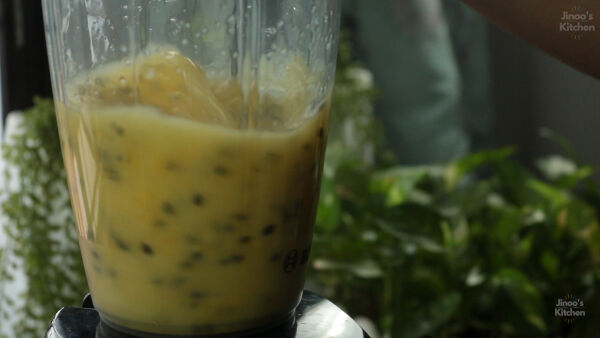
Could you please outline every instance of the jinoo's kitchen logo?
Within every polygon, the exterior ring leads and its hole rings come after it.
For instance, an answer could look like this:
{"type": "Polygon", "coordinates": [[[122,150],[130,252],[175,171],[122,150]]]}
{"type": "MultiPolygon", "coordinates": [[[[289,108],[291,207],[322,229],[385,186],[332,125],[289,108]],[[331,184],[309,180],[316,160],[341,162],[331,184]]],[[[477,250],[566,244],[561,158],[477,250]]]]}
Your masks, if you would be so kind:
{"type": "Polygon", "coordinates": [[[555,317],[561,317],[564,322],[571,323],[578,318],[585,316],[584,303],[582,299],[571,294],[570,294],[558,299],[555,308],[555,317]]]}
{"type": "Polygon", "coordinates": [[[563,12],[559,22],[559,31],[561,32],[568,33],[574,40],[582,40],[586,33],[596,31],[596,26],[594,23],[594,14],[580,6],[575,6],[563,12]]]}

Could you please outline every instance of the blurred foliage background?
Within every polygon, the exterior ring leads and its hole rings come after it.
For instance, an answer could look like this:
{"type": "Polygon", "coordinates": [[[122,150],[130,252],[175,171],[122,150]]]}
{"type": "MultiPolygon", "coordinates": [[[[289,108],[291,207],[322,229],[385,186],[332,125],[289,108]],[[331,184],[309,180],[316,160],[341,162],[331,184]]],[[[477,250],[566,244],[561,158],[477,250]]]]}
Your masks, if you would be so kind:
{"type": "MultiPolygon", "coordinates": [[[[373,114],[374,103],[378,96],[370,71],[353,61],[350,44],[345,37],[341,43],[328,146],[307,287],[331,299],[351,314],[373,324],[373,336],[410,337],[484,336],[489,337],[591,337],[599,331],[600,324],[592,319],[600,306],[597,290],[599,284],[600,234],[598,220],[600,189],[591,178],[592,168],[581,163],[567,141],[548,130],[543,130],[541,136],[561,146],[565,153],[539,159],[535,169],[527,169],[514,160],[516,149],[506,148],[481,151],[442,165],[418,166],[399,166],[382,142],[382,128],[373,114]],[[554,316],[554,304],[567,294],[574,294],[584,299],[587,316],[569,324],[554,316]]],[[[14,329],[17,337],[38,337],[59,307],[78,304],[86,288],[76,241],[76,230],[66,195],[66,184],[52,103],[48,100],[38,100],[25,116],[22,131],[4,150],[5,160],[18,169],[21,184],[3,194],[2,210],[9,220],[6,230],[12,241],[2,251],[0,285],[11,280],[11,266],[22,263],[29,285],[24,295],[0,294],[0,313],[16,312],[19,319],[14,329]],[[14,309],[13,297],[24,297],[22,308],[14,309]]]]}
{"type": "Polygon", "coordinates": [[[340,64],[333,102],[333,131],[330,135],[313,247],[309,285],[342,306],[353,316],[365,316],[374,322],[374,335],[388,334],[392,337],[596,337],[600,325],[593,317],[600,307],[599,294],[600,234],[598,220],[600,188],[591,177],[594,169],[581,163],[567,140],[547,129],[540,130],[540,137],[561,147],[563,154],[536,159],[536,168],[527,168],[514,159],[517,149],[505,148],[480,151],[443,165],[419,166],[398,166],[381,143],[381,133],[372,114],[372,106],[376,91],[368,85],[368,72],[352,62],[348,45],[342,44],[340,51],[340,64]],[[567,324],[553,313],[556,301],[568,294],[574,294],[583,299],[587,316],[567,324]]]}

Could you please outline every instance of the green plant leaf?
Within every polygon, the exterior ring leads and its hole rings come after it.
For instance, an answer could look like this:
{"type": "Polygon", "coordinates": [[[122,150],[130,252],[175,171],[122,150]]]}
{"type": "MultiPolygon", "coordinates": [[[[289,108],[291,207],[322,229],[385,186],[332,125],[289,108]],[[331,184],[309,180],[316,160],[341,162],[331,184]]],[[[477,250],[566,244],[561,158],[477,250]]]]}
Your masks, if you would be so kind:
{"type": "Polygon", "coordinates": [[[393,337],[407,337],[407,338],[428,336],[433,334],[440,326],[449,321],[459,308],[462,298],[460,293],[453,291],[444,295],[428,304],[424,304],[417,310],[413,312],[403,311],[402,307],[398,308],[394,318],[404,318],[404,320],[394,322],[393,337]]]}
{"type": "Polygon", "coordinates": [[[466,175],[485,165],[499,162],[505,160],[514,153],[514,149],[509,147],[505,148],[487,150],[468,155],[460,159],[449,164],[444,175],[446,182],[446,188],[451,191],[466,175]]]}
{"type": "Polygon", "coordinates": [[[392,207],[402,204],[413,191],[419,182],[428,175],[435,171],[435,167],[396,167],[376,174],[372,176],[369,186],[372,193],[380,193],[386,196],[385,206],[392,207]]]}
{"type": "Polygon", "coordinates": [[[524,274],[519,271],[512,268],[505,268],[497,272],[493,278],[493,283],[504,290],[510,298],[515,306],[520,312],[527,323],[539,333],[545,331],[547,327],[545,322],[543,313],[545,312],[539,291],[524,274]]]}
{"type": "Polygon", "coordinates": [[[324,179],[321,186],[321,195],[319,201],[319,206],[317,216],[317,227],[325,233],[331,233],[335,231],[340,223],[341,213],[341,206],[333,181],[324,179]]]}

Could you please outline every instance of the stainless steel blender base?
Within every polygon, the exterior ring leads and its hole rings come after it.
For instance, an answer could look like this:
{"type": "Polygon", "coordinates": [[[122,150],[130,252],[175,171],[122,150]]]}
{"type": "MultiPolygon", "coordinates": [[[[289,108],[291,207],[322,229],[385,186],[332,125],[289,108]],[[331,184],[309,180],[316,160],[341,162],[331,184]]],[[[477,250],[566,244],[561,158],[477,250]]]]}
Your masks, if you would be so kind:
{"type": "MultiPolygon", "coordinates": [[[[329,301],[309,291],[305,290],[301,301],[296,311],[294,322],[279,326],[269,330],[245,334],[213,335],[209,337],[286,338],[316,338],[320,337],[343,338],[365,338],[369,337],[356,322],[339,308],[329,301]]],[[[91,298],[88,293],[84,300],[81,308],[67,307],[60,309],[57,313],[45,335],[46,338],[135,338],[135,336],[117,331],[100,321],[98,313],[93,307],[91,298]]]]}

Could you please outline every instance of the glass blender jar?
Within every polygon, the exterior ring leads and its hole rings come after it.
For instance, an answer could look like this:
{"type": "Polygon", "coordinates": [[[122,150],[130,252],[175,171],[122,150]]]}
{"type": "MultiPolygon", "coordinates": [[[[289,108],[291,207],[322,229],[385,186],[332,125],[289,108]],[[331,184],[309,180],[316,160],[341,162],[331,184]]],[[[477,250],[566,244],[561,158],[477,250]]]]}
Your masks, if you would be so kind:
{"type": "Polygon", "coordinates": [[[341,2],[337,0],[43,0],[47,44],[63,155],[88,284],[101,320],[119,330],[142,336],[205,335],[260,330],[290,320],[300,299],[310,249],[326,141],[330,97],[334,79],[341,2]]]}

